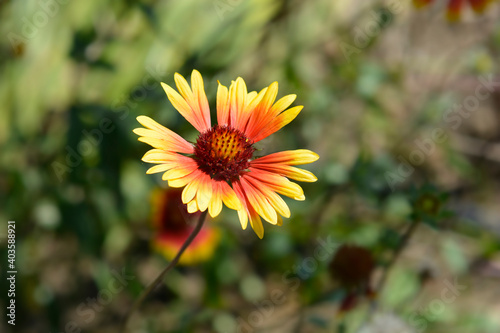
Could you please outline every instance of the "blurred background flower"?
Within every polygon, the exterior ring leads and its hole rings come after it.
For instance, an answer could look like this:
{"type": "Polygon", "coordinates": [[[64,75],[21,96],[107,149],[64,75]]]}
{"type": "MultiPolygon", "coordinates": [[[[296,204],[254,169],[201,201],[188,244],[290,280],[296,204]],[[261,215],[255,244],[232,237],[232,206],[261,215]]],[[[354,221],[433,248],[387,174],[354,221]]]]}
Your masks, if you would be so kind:
{"type": "Polygon", "coordinates": [[[360,246],[345,244],[338,249],[329,265],[330,272],[333,278],[339,281],[342,286],[347,289],[360,289],[366,292],[369,288],[369,283],[371,275],[375,267],[375,263],[370,251],[360,246]]]}
{"type": "Polygon", "coordinates": [[[375,261],[371,253],[368,249],[356,245],[344,244],[338,249],[329,265],[329,270],[332,278],[336,280],[345,291],[346,293],[340,305],[339,309],[340,313],[349,311],[354,308],[358,301],[366,297],[371,298],[375,296],[371,282],[372,274],[375,268],[375,261]]]}
{"type": "MultiPolygon", "coordinates": [[[[449,21],[455,22],[461,19],[462,13],[464,7],[470,6],[476,14],[482,14],[487,8],[490,3],[495,0],[446,0],[447,2],[446,16],[449,21]]],[[[414,0],[413,2],[417,8],[421,8],[434,3],[438,3],[441,1],[431,0],[414,0]]]]}
{"type": "MultiPolygon", "coordinates": [[[[188,213],[186,204],[183,204],[181,198],[182,190],[173,188],[166,189],[157,189],[153,191],[152,198],[152,203],[154,235],[152,241],[152,245],[155,250],[165,256],[166,260],[172,260],[179,251],[181,247],[194,229],[194,225],[202,212],[188,213]]],[[[220,235],[216,227],[212,226],[213,221],[208,221],[181,257],[179,261],[179,265],[194,265],[211,259],[219,243],[220,235]]]]}

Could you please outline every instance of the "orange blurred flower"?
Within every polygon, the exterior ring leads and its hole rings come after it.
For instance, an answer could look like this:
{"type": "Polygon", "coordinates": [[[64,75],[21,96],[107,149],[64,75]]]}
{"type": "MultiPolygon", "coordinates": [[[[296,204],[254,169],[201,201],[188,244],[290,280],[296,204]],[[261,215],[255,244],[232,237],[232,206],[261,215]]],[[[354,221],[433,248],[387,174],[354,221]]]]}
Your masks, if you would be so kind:
{"type": "MultiPolygon", "coordinates": [[[[181,196],[183,190],[177,189],[163,189],[159,190],[155,190],[152,195],[152,221],[155,234],[152,240],[152,246],[154,250],[164,255],[166,259],[171,260],[173,259],[194,228],[191,223],[195,221],[201,213],[188,213],[186,205],[182,203],[181,196]]],[[[179,260],[179,264],[184,265],[190,265],[209,260],[213,255],[220,239],[220,235],[217,229],[209,226],[205,225],[190,245],[185,251],[179,260]]]]}
{"type": "MultiPolygon", "coordinates": [[[[460,20],[461,14],[463,8],[466,3],[472,8],[474,12],[478,14],[482,14],[486,9],[488,5],[493,0],[448,0],[447,7],[447,17],[449,21],[454,22],[460,20]]],[[[413,0],[415,7],[420,8],[426,6],[434,2],[436,0],[413,0]]]]}

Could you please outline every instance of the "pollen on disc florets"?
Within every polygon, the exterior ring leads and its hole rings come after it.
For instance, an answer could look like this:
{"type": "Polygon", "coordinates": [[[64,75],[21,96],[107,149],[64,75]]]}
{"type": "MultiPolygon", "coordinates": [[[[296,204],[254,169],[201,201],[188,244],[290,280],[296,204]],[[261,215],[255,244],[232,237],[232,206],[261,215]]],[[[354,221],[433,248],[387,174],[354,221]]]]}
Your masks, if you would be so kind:
{"type": "Polygon", "coordinates": [[[200,134],[195,144],[194,153],[199,169],[209,175],[212,179],[230,181],[237,179],[242,172],[249,167],[249,162],[255,150],[250,142],[241,131],[230,127],[216,125],[207,131],[200,134]]]}

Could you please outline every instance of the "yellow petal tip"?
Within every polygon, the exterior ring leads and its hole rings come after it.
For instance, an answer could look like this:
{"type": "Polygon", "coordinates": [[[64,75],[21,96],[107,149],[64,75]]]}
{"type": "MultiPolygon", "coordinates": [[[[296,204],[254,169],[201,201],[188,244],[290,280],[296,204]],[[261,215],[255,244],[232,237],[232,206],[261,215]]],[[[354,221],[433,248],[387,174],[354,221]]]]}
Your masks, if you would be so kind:
{"type": "Polygon", "coordinates": [[[259,239],[263,239],[264,234],[262,231],[261,233],[254,230],[256,234],[259,238],[259,239]]]}

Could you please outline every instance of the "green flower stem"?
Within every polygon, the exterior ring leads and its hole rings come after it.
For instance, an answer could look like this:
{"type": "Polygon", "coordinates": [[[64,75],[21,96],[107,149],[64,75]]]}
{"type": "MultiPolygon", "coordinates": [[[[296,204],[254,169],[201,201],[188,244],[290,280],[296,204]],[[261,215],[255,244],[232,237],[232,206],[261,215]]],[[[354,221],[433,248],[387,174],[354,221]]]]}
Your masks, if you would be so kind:
{"type": "Polygon", "coordinates": [[[208,210],[205,210],[200,216],[198,220],[197,224],[191,233],[182,246],[177,254],[174,258],[158,276],[141,294],[125,318],[121,332],[125,332],[131,318],[141,305],[149,294],[157,288],[158,286],[164,279],[166,275],[178,262],[180,258],[183,253],[192,242],[198,234],[202,227],[206,219],[207,214],[208,210]]]}
{"type": "Polygon", "coordinates": [[[385,285],[390,270],[397,260],[402,252],[402,251],[406,246],[420,222],[420,219],[414,219],[403,235],[400,242],[393,255],[391,259],[386,266],[383,272],[383,274],[375,290],[378,296],[380,295],[385,285]]]}

